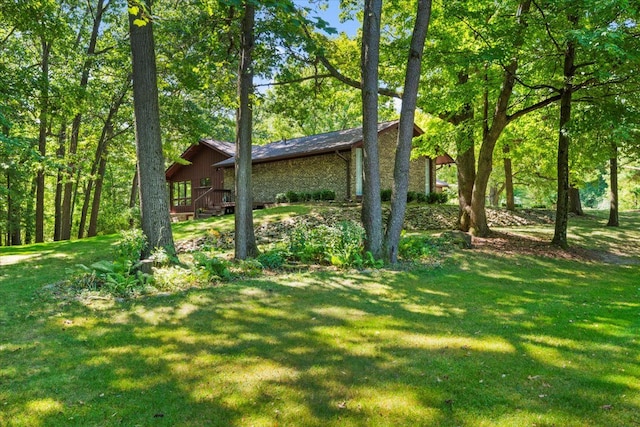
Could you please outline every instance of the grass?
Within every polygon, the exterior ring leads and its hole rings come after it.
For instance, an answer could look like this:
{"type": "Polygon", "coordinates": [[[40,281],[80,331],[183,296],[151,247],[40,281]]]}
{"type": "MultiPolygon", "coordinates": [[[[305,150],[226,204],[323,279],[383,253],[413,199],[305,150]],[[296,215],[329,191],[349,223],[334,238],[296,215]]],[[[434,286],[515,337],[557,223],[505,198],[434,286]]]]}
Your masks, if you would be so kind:
{"type": "MultiPolygon", "coordinates": [[[[115,236],[0,250],[0,426],[204,425],[309,426],[418,425],[455,426],[631,426],[640,424],[640,288],[637,243],[640,239],[640,214],[624,213],[620,230],[605,228],[600,213],[570,222],[570,240],[586,248],[614,253],[618,262],[583,261],[475,251],[457,252],[439,268],[408,271],[321,271],[272,276],[173,294],[120,301],[115,300],[63,301],[55,299],[41,288],[65,276],[65,267],[107,256],[115,236]]],[[[184,237],[211,228],[232,227],[214,220],[176,224],[176,235],[184,237]]],[[[287,207],[261,213],[259,220],[272,220],[293,214],[287,207]]],[[[553,231],[547,227],[517,229],[524,235],[548,236],[553,231]]]]}

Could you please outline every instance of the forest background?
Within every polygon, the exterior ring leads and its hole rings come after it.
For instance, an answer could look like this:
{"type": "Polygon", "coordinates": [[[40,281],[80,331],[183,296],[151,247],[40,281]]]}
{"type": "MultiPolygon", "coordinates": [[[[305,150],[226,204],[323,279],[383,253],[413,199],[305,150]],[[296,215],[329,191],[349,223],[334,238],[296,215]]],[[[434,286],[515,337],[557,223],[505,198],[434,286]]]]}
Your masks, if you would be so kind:
{"type": "MultiPolygon", "coordinates": [[[[437,172],[460,193],[461,227],[486,234],[486,224],[465,223],[464,207],[481,212],[486,202],[498,206],[555,207],[564,163],[570,193],[588,207],[637,209],[640,197],[638,87],[639,44],[638,11],[631,1],[579,1],[434,2],[422,63],[415,120],[427,133],[414,143],[417,154],[447,152],[456,159],[457,167],[437,172]],[[561,118],[562,106],[571,105],[570,117],[561,118]]],[[[11,245],[105,234],[127,228],[138,219],[136,162],[128,2],[117,0],[69,1],[21,1],[2,3],[0,12],[0,245],[11,245]]],[[[362,125],[361,58],[363,8],[359,1],[339,1],[340,20],[358,23],[357,30],[338,33],[327,20],[338,5],[332,1],[202,1],[187,2],[156,1],[149,19],[154,28],[163,150],[167,164],[179,159],[180,152],[204,136],[235,141],[243,9],[249,3],[256,8],[252,71],[254,75],[252,138],[255,144],[362,125]]],[[[378,121],[397,118],[416,9],[414,1],[396,0],[383,3],[380,37],[379,100],[378,121]]]]}

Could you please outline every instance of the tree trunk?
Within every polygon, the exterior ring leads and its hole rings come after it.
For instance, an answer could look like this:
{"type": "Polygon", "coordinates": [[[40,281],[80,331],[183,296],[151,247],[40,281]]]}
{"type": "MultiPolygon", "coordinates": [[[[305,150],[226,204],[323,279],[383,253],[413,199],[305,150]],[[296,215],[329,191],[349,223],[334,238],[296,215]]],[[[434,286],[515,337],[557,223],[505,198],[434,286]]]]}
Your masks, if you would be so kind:
{"type": "MultiPolygon", "coordinates": [[[[473,129],[470,123],[474,116],[474,112],[471,104],[466,104],[459,113],[448,119],[456,128],[456,150],[458,154],[456,160],[458,191],[459,212],[458,219],[458,228],[465,232],[469,231],[470,223],[471,206],[473,187],[476,172],[475,155],[475,149],[473,129]]],[[[459,84],[467,83],[468,79],[467,72],[459,74],[459,84]]]]}
{"type": "MultiPolygon", "coordinates": [[[[142,255],[145,259],[154,248],[163,248],[172,256],[175,252],[166,189],[160,125],[153,27],[151,20],[142,26],[134,25],[134,19],[144,19],[146,15],[137,17],[129,14],[130,41],[132,54],[133,85],[136,143],[139,179],[142,228],[149,245],[142,255]]],[[[147,11],[151,17],[149,2],[147,2],[147,11]]]]}
{"type": "MultiPolygon", "coordinates": [[[[565,49],[563,73],[565,82],[561,96],[557,164],[557,203],[554,235],[552,243],[562,248],[568,248],[567,234],[569,199],[569,156],[570,136],[568,126],[571,116],[571,106],[573,85],[572,84],[575,71],[574,63],[575,59],[575,41],[569,40],[565,49]]],[[[576,25],[578,20],[577,17],[569,17],[569,21],[576,25]]]]}
{"type": "MultiPolygon", "coordinates": [[[[136,203],[139,193],[138,188],[138,183],[139,183],[137,167],[136,168],[132,181],[130,196],[129,205],[129,210],[133,213],[136,203]]],[[[133,214],[132,213],[130,217],[129,224],[130,228],[133,228],[135,223],[133,214]]],[[[93,217],[93,211],[92,214],[93,217]]]]}
{"type": "MultiPolygon", "coordinates": [[[[43,35],[41,42],[42,53],[40,92],[40,104],[38,150],[41,157],[44,161],[46,154],[46,141],[47,133],[48,113],[49,71],[50,44],[45,40],[43,35]]],[[[36,243],[44,242],[44,215],[45,175],[44,166],[43,164],[38,168],[36,180],[36,204],[35,227],[35,239],[36,243]]]]}
{"type": "Polygon", "coordinates": [[[361,52],[362,94],[363,122],[362,128],[363,136],[363,184],[362,221],[366,234],[365,249],[370,252],[376,258],[381,258],[383,247],[382,212],[380,194],[380,180],[378,134],[378,74],[380,31],[382,0],[365,0],[363,24],[363,31],[361,52]]]}
{"type": "Polygon", "coordinates": [[[252,112],[253,106],[252,101],[253,85],[252,56],[254,45],[255,5],[247,0],[244,4],[244,15],[242,20],[241,39],[241,54],[239,67],[238,86],[239,107],[237,113],[236,159],[235,170],[236,202],[235,227],[235,259],[241,259],[256,256],[258,252],[253,225],[252,174],[252,112]]]}
{"type": "Polygon", "coordinates": [[[417,8],[417,13],[409,51],[400,116],[394,171],[394,185],[392,193],[391,210],[387,226],[384,244],[386,259],[392,263],[397,263],[398,247],[405,216],[409,179],[410,160],[414,127],[418,88],[420,79],[421,62],[431,13],[431,0],[419,0],[417,8]]]}
{"type": "Polygon", "coordinates": [[[62,203],[63,181],[63,177],[62,164],[65,156],[66,140],[66,123],[63,119],[58,137],[58,148],[56,155],[59,163],[56,181],[56,189],[54,203],[54,208],[55,212],[54,217],[54,241],[58,241],[61,240],[62,203]]]}
{"type": "Polygon", "coordinates": [[[504,160],[505,183],[506,197],[506,209],[509,211],[515,211],[515,203],[513,181],[512,162],[510,156],[510,148],[509,144],[505,144],[503,148],[504,160]]]}
{"type": "Polygon", "coordinates": [[[106,172],[107,156],[106,147],[100,158],[100,162],[95,183],[95,188],[92,200],[91,214],[90,217],[88,231],[87,233],[88,237],[94,237],[97,233],[97,222],[99,211],[104,178],[105,170],[106,172]]]}
{"type": "MultiPolygon", "coordinates": [[[[497,99],[490,127],[486,119],[483,135],[483,141],[479,152],[477,169],[472,196],[470,223],[470,232],[475,235],[485,237],[491,233],[487,223],[485,207],[486,191],[493,164],[493,152],[498,139],[509,121],[508,110],[510,100],[516,80],[516,74],[518,67],[518,61],[515,57],[504,69],[502,86],[497,99]]],[[[515,42],[515,46],[521,46],[524,41],[524,30],[526,26],[524,15],[529,12],[531,1],[525,0],[519,5],[516,17],[518,25],[517,34],[518,38],[515,42]]]]}
{"type": "MultiPolygon", "coordinates": [[[[35,210],[34,203],[35,201],[33,197],[27,197],[25,215],[25,236],[24,240],[25,244],[31,244],[34,238],[35,224],[35,210]]],[[[37,190],[37,177],[31,180],[31,184],[28,195],[36,194],[37,190]]]]}
{"type": "Polygon", "coordinates": [[[568,212],[580,216],[584,215],[581,204],[579,189],[571,185],[570,185],[568,194],[569,198],[569,205],[568,212]]]}
{"type": "MultiPolygon", "coordinates": [[[[124,89],[111,105],[107,117],[103,126],[93,162],[89,179],[85,191],[83,204],[78,233],[78,238],[82,238],[84,233],[89,205],[91,201],[91,193],[94,185],[94,181],[101,180],[101,176],[98,170],[101,165],[106,152],[107,146],[113,135],[113,121],[123,101],[125,96],[129,89],[129,79],[127,79],[127,83],[124,89]]],[[[97,203],[93,203],[94,207],[97,203]]],[[[99,206],[99,200],[97,205],[99,206]]]]}
{"type": "Polygon", "coordinates": [[[86,58],[83,65],[80,83],[80,98],[78,102],[80,108],[73,120],[68,154],[70,158],[67,177],[64,187],[64,195],[62,205],[62,212],[60,232],[60,240],[69,240],[71,236],[71,232],[73,212],[73,205],[72,200],[77,193],[77,185],[71,178],[76,172],[76,157],[78,145],[80,127],[82,119],[83,104],[88,83],[90,71],[93,64],[93,59],[103,12],[107,9],[103,5],[105,0],[97,0],[96,13],[94,18],[92,31],[86,53],[86,58]]]}
{"type": "Polygon", "coordinates": [[[618,195],[618,159],[617,161],[618,153],[618,148],[616,140],[612,138],[611,143],[611,156],[609,161],[610,165],[610,203],[609,218],[607,226],[619,227],[618,195]]]}

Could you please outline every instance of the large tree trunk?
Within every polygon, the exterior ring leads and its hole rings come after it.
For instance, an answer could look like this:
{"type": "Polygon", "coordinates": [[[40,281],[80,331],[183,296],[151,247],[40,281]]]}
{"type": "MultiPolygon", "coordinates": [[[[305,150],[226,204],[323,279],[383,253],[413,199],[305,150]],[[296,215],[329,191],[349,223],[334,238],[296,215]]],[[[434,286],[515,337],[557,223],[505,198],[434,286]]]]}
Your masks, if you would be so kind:
{"type": "Polygon", "coordinates": [[[380,191],[379,151],[378,142],[378,76],[380,27],[382,0],[365,0],[361,54],[363,121],[363,186],[362,221],[366,234],[365,249],[370,252],[376,258],[381,258],[383,241],[382,218],[380,191]]]}
{"type": "MultiPolygon", "coordinates": [[[[470,224],[471,206],[473,187],[476,172],[475,151],[475,147],[473,129],[470,123],[474,115],[473,107],[468,103],[459,113],[447,119],[451,123],[456,127],[456,150],[458,154],[456,160],[458,191],[459,212],[458,219],[458,228],[463,231],[469,231],[470,224]]],[[[459,73],[459,79],[458,83],[461,84],[468,82],[468,73],[459,73]]]]}
{"type": "Polygon", "coordinates": [[[239,107],[237,113],[236,157],[235,172],[236,200],[235,231],[235,259],[244,259],[254,256],[258,253],[253,225],[252,174],[252,103],[253,83],[252,56],[254,45],[255,6],[251,1],[245,1],[241,33],[241,53],[239,69],[238,84],[239,107]]]}
{"type": "MultiPolygon", "coordinates": [[[[40,156],[44,159],[46,155],[46,141],[47,133],[48,113],[49,71],[50,44],[45,40],[43,35],[41,42],[42,54],[40,92],[40,104],[38,149],[40,156]]],[[[45,176],[44,165],[40,166],[37,172],[36,183],[36,204],[35,227],[35,239],[36,243],[44,242],[44,214],[45,176]]]]}
{"type": "MultiPolygon", "coordinates": [[[[155,54],[153,32],[153,25],[150,19],[144,26],[134,25],[134,19],[144,19],[148,16],[135,16],[129,15],[130,40],[132,54],[133,86],[136,141],[142,225],[142,229],[148,240],[148,246],[142,255],[145,259],[154,248],[163,248],[172,256],[175,252],[166,189],[160,125],[155,54]]],[[[147,1],[147,8],[150,16],[150,8],[147,1]]]]}
{"type": "Polygon", "coordinates": [[[416,18],[409,51],[404,87],[400,117],[394,171],[394,185],[392,193],[391,210],[387,226],[384,244],[387,260],[392,263],[397,263],[398,247],[405,216],[409,179],[409,172],[418,88],[420,79],[421,62],[431,13],[431,0],[419,0],[416,18]]]}
{"type": "MultiPolygon", "coordinates": [[[[574,63],[575,59],[575,42],[572,40],[568,40],[564,56],[564,85],[561,98],[557,162],[557,203],[554,235],[552,243],[562,248],[568,248],[567,233],[569,202],[569,156],[570,136],[568,126],[571,116],[571,107],[573,86],[572,84],[575,71],[574,63]]],[[[577,24],[577,17],[569,17],[570,23],[577,24]]]]}
{"type": "Polygon", "coordinates": [[[509,211],[515,211],[515,203],[513,181],[512,163],[510,155],[510,148],[509,144],[505,144],[503,148],[504,160],[505,183],[506,197],[506,209],[509,211]]]}
{"type": "Polygon", "coordinates": [[[612,138],[611,143],[611,156],[609,160],[610,168],[610,190],[609,195],[610,201],[609,218],[607,226],[619,226],[618,196],[618,159],[617,161],[618,153],[618,148],[616,140],[612,138]]]}
{"type": "Polygon", "coordinates": [[[72,199],[77,193],[77,185],[71,177],[76,173],[76,162],[75,158],[77,153],[80,127],[82,119],[83,104],[88,83],[90,71],[93,63],[93,59],[103,13],[107,8],[103,5],[105,0],[97,0],[92,31],[86,53],[86,58],[82,69],[82,73],[80,81],[80,98],[78,102],[80,108],[73,120],[68,154],[70,158],[67,177],[64,187],[64,195],[62,205],[62,212],[60,234],[60,240],[69,240],[71,236],[73,209],[72,199]]]}

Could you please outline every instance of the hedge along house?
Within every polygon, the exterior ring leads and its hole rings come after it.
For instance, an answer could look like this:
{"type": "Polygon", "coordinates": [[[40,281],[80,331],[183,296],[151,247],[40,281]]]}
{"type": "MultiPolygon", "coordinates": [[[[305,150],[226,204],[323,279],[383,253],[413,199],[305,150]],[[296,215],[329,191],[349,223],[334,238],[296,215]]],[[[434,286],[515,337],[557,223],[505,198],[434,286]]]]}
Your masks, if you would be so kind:
{"type": "MultiPolygon", "coordinates": [[[[290,191],[299,192],[311,192],[330,189],[336,193],[336,200],[356,200],[362,195],[363,185],[363,147],[362,127],[279,141],[260,146],[254,146],[252,150],[252,162],[253,200],[266,203],[275,202],[277,194],[290,191]]],[[[378,125],[381,189],[392,189],[395,152],[399,121],[383,122],[378,125]]],[[[428,193],[436,191],[436,160],[423,156],[412,160],[410,168],[409,191],[428,193]]],[[[234,156],[213,164],[213,168],[224,171],[223,188],[228,191],[232,191],[234,187],[234,156]]],[[[414,138],[424,132],[414,124],[414,138]]]]}
{"type": "MultiPolygon", "coordinates": [[[[230,158],[235,154],[235,145],[232,143],[207,139],[203,139],[191,146],[182,153],[180,162],[175,162],[166,170],[165,175],[168,185],[171,214],[177,217],[188,218],[200,210],[206,211],[220,205],[225,201],[230,199],[230,192],[225,190],[224,175],[223,171],[211,165],[230,158]]],[[[233,179],[229,184],[233,186],[233,179]]]]}

